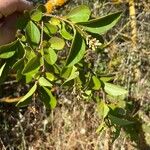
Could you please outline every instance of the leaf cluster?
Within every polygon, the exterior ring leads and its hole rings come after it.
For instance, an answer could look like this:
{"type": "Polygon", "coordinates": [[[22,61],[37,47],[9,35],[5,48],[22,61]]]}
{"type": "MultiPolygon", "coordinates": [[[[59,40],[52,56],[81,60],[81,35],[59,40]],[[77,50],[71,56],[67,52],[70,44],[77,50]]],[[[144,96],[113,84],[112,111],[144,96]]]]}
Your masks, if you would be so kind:
{"type": "Polygon", "coordinates": [[[114,13],[98,18],[91,18],[91,11],[86,5],[82,5],[75,8],[65,16],[57,16],[45,13],[45,9],[44,6],[40,6],[30,12],[26,12],[22,18],[18,22],[18,27],[19,31],[17,34],[17,40],[6,45],[0,46],[0,59],[2,60],[0,63],[0,84],[4,84],[3,83],[9,73],[13,70],[16,74],[16,78],[19,82],[23,82],[31,85],[31,87],[27,94],[22,97],[16,105],[22,107],[28,105],[31,101],[33,96],[39,96],[41,101],[43,101],[47,108],[54,109],[57,104],[57,100],[53,91],[54,87],[60,87],[60,89],[73,89],[74,86],[79,89],[81,98],[87,100],[92,100],[97,102],[97,110],[100,117],[103,121],[97,131],[100,131],[108,126],[113,126],[118,127],[125,126],[132,123],[124,118],[125,114],[124,110],[125,106],[125,102],[124,100],[127,95],[127,91],[121,87],[113,84],[113,78],[95,71],[93,62],[87,62],[87,55],[90,49],[96,55],[100,55],[105,47],[103,36],[108,30],[112,29],[121,17],[121,12],[114,13]]]}

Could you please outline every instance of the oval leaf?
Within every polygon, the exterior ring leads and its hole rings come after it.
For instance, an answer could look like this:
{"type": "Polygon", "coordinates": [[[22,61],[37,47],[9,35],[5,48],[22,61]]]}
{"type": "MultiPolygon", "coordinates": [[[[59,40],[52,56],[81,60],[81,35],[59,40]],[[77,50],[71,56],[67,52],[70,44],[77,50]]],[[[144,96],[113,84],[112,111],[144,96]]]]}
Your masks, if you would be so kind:
{"type": "Polygon", "coordinates": [[[85,42],[84,40],[78,32],[76,32],[73,42],[71,47],[69,56],[67,60],[66,65],[68,67],[70,67],[74,65],[80,61],[83,57],[85,53],[86,47],[85,42]]]}
{"type": "Polygon", "coordinates": [[[39,22],[42,18],[42,12],[39,10],[33,10],[31,16],[31,18],[34,22],[35,21],[39,22]]]}
{"type": "Polygon", "coordinates": [[[120,118],[117,117],[112,115],[109,115],[109,117],[112,123],[117,125],[124,126],[128,125],[133,124],[133,122],[120,118]]]}
{"type": "Polygon", "coordinates": [[[58,28],[56,25],[52,25],[51,23],[45,23],[44,26],[44,31],[47,35],[51,36],[51,34],[55,34],[57,32],[58,28]]]}
{"type": "Polygon", "coordinates": [[[105,83],[104,81],[104,89],[106,93],[113,96],[118,96],[125,95],[129,92],[128,91],[119,86],[109,83],[105,83]]]}
{"type": "Polygon", "coordinates": [[[78,77],[79,76],[79,72],[78,72],[76,67],[74,66],[73,65],[72,70],[69,76],[65,82],[63,83],[65,83],[78,77]]]}
{"type": "Polygon", "coordinates": [[[90,16],[91,12],[89,8],[90,7],[88,7],[84,5],[81,5],[75,8],[71,11],[70,11],[66,17],[68,19],[75,23],[81,22],[85,22],[88,21],[90,16]]]}
{"type": "Polygon", "coordinates": [[[30,44],[37,45],[40,41],[40,32],[37,26],[31,21],[29,21],[26,27],[25,31],[27,39],[30,43],[30,44]]]}
{"type": "Polygon", "coordinates": [[[44,58],[47,63],[51,65],[55,64],[55,63],[57,60],[57,55],[53,49],[51,48],[47,48],[49,49],[44,49],[44,58]]]}
{"type": "Polygon", "coordinates": [[[72,40],[73,38],[73,37],[66,29],[65,24],[63,24],[62,28],[60,32],[60,33],[64,39],[68,40],[72,40]]]}
{"type": "Polygon", "coordinates": [[[58,50],[59,50],[63,49],[65,45],[65,41],[63,39],[56,37],[52,37],[49,41],[51,45],[52,48],[58,50]]]}
{"type": "Polygon", "coordinates": [[[121,12],[117,12],[117,13],[110,14],[101,18],[91,20],[87,22],[80,23],[81,26],[82,24],[83,29],[89,32],[94,33],[101,34],[105,33],[113,27],[117,23],[121,16],[121,12]]]}
{"type": "Polygon", "coordinates": [[[38,68],[40,67],[40,58],[39,58],[36,56],[32,58],[26,65],[22,72],[22,74],[25,74],[23,75],[28,74],[34,71],[38,68]]]}
{"type": "Polygon", "coordinates": [[[0,46],[0,58],[6,59],[11,57],[17,52],[18,48],[18,41],[17,40],[13,42],[5,45],[0,46]]]}
{"type": "Polygon", "coordinates": [[[49,89],[45,87],[41,87],[40,90],[40,97],[41,99],[44,103],[47,108],[49,108],[54,109],[56,106],[57,105],[57,101],[55,97],[54,97],[49,89]]]}
{"type": "Polygon", "coordinates": [[[18,60],[12,67],[12,68],[16,70],[23,69],[22,67],[24,66],[24,58],[22,58],[18,60]]]}
{"type": "Polygon", "coordinates": [[[52,87],[52,85],[48,80],[43,77],[40,77],[38,81],[40,86],[48,87],[52,87]]]}
{"type": "Polygon", "coordinates": [[[35,92],[37,88],[37,84],[35,83],[34,85],[25,96],[24,95],[16,105],[19,106],[21,106],[22,102],[23,104],[26,99],[27,101],[29,97],[30,98],[35,92]]]}
{"type": "Polygon", "coordinates": [[[92,76],[93,84],[94,84],[93,89],[95,90],[99,90],[101,86],[101,82],[100,81],[96,76],[92,76]]]}
{"type": "Polygon", "coordinates": [[[54,81],[55,80],[55,76],[51,73],[47,72],[45,74],[47,79],[50,81],[54,81]]]}
{"type": "Polygon", "coordinates": [[[106,117],[107,117],[108,114],[110,110],[108,106],[102,101],[98,104],[97,110],[100,117],[104,119],[106,117]]]}

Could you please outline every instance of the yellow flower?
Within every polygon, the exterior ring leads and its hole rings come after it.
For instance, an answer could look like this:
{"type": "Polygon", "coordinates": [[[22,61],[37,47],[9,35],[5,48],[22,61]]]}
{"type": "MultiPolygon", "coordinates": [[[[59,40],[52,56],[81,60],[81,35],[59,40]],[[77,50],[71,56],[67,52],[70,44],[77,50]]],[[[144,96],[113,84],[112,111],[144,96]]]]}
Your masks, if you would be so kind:
{"type": "Polygon", "coordinates": [[[65,0],[54,0],[55,4],[55,6],[62,6],[65,2],[65,0]]]}
{"type": "Polygon", "coordinates": [[[55,7],[60,6],[61,6],[67,1],[65,0],[48,0],[45,5],[46,9],[47,9],[47,13],[51,13],[54,7],[57,6],[55,7]]]}
{"type": "Polygon", "coordinates": [[[47,13],[51,13],[53,9],[54,6],[53,5],[52,1],[49,0],[45,5],[47,12],[47,13]]]}

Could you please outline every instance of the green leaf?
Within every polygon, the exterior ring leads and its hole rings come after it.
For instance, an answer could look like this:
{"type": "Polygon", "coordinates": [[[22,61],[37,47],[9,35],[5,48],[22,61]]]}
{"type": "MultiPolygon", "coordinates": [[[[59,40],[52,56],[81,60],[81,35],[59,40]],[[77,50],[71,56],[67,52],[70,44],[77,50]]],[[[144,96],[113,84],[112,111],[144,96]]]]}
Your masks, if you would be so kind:
{"type": "Polygon", "coordinates": [[[86,90],[85,93],[86,95],[90,96],[92,92],[91,90],[86,90]]]}
{"type": "Polygon", "coordinates": [[[37,80],[38,79],[40,74],[39,70],[39,66],[38,68],[26,74],[25,75],[26,82],[27,84],[33,81],[33,80],[37,80]]]}
{"type": "Polygon", "coordinates": [[[68,40],[72,40],[73,38],[73,36],[67,31],[64,23],[63,22],[62,28],[60,32],[60,33],[64,39],[68,40]]]}
{"type": "Polygon", "coordinates": [[[34,85],[25,96],[22,96],[24,97],[20,99],[20,100],[16,105],[20,107],[21,105],[22,107],[22,103],[23,105],[25,101],[29,99],[27,98],[30,98],[35,92],[37,88],[37,84],[35,83],[34,85]]]}
{"type": "Polygon", "coordinates": [[[54,18],[51,18],[49,22],[53,25],[58,26],[60,25],[60,20],[56,18],[52,17],[54,18]]]}
{"type": "Polygon", "coordinates": [[[22,72],[22,74],[26,75],[27,74],[31,73],[40,67],[40,58],[36,56],[34,57],[30,60],[28,62],[22,72]]]}
{"type": "Polygon", "coordinates": [[[109,115],[109,119],[111,120],[112,124],[121,125],[119,126],[124,126],[129,125],[135,123],[121,118],[119,118],[110,114],[109,115]]]}
{"type": "Polygon", "coordinates": [[[97,107],[97,110],[100,117],[104,119],[106,117],[107,117],[110,110],[108,106],[102,101],[101,100],[97,107]]]}
{"type": "Polygon", "coordinates": [[[128,91],[119,86],[109,83],[105,82],[107,83],[104,82],[104,89],[106,93],[113,96],[118,96],[125,95],[129,92],[128,91]]]}
{"type": "Polygon", "coordinates": [[[42,12],[39,10],[33,10],[31,13],[31,19],[34,21],[39,22],[42,18],[42,12]]]}
{"type": "Polygon", "coordinates": [[[56,106],[57,105],[57,101],[55,97],[54,97],[49,89],[45,87],[41,87],[39,93],[40,91],[40,97],[41,99],[44,103],[47,108],[49,108],[54,109],[56,106]]]}
{"type": "Polygon", "coordinates": [[[74,65],[80,61],[83,57],[85,53],[86,47],[85,42],[84,40],[78,32],[76,32],[75,35],[70,51],[70,53],[67,59],[66,66],[69,67],[73,66],[74,65]]]}
{"type": "Polygon", "coordinates": [[[51,35],[56,33],[58,29],[59,28],[55,25],[50,24],[52,23],[44,23],[44,31],[47,35],[51,36],[51,35]]]}
{"type": "Polygon", "coordinates": [[[22,67],[24,66],[24,58],[22,58],[18,60],[12,67],[12,68],[16,70],[20,69],[20,67],[23,69],[22,67]]]}
{"type": "Polygon", "coordinates": [[[15,53],[15,51],[11,51],[7,52],[0,54],[0,58],[5,59],[12,57],[15,53]]]}
{"type": "Polygon", "coordinates": [[[100,77],[100,80],[104,82],[107,82],[112,80],[114,78],[110,76],[111,77],[107,76],[102,76],[104,77],[100,77]]]}
{"type": "Polygon", "coordinates": [[[93,83],[94,85],[92,89],[97,90],[99,90],[101,87],[101,83],[99,79],[95,76],[92,76],[93,83]]]}
{"type": "MultiPolygon", "coordinates": [[[[37,10],[41,11],[42,13],[46,13],[47,11],[44,5],[40,4],[38,4],[37,10]]],[[[34,1],[35,1],[36,0],[34,0],[34,1]]]]}
{"type": "Polygon", "coordinates": [[[12,67],[17,60],[17,58],[18,57],[14,56],[12,57],[8,59],[7,59],[5,67],[4,67],[2,72],[0,73],[2,73],[0,77],[0,85],[2,83],[3,85],[3,83],[7,77],[10,72],[12,68],[12,67]]]}
{"type": "Polygon", "coordinates": [[[67,79],[68,79],[68,78],[70,75],[73,67],[64,67],[61,72],[61,77],[67,79]]]}
{"type": "Polygon", "coordinates": [[[53,49],[51,48],[47,48],[49,49],[44,49],[44,58],[47,63],[51,65],[55,64],[55,63],[57,60],[57,55],[53,49]]]}
{"type": "Polygon", "coordinates": [[[17,40],[13,42],[5,45],[0,46],[0,58],[5,59],[7,59],[13,56],[18,50],[18,41],[17,40]]]}
{"type": "Polygon", "coordinates": [[[48,87],[52,87],[52,85],[48,80],[43,77],[40,77],[38,81],[40,86],[48,87]]]}
{"type": "Polygon", "coordinates": [[[30,44],[37,45],[40,41],[40,32],[37,26],[31,21],[29,21],[26,27],[25,31],[27,39],[30,43],[30,44]]]}
{"type": "Polygon", "coordinates": [[[45,74],[47,79],[50,81],[54,81],[55,79],[54,75],[52,73],[46,72],[45,74]]]}
{"type": "Polygon", "coordinates": [[[117,12],[117,13],[110,14],[101,18],[91,20],[87,22],[80,23],[81,26],[82,24],[83,29],[89,32],[94,33],[103,34],[105,33],[113,27],[117,23],[121,16],[121,12],[117,12]]]}
{"type": "Polygon", "coordinates": [[[77,7],[72,10],[67,14],[66,18],[70,20],[75,23],[81,22],[85,22],[89,20],[91,12],[89,8],[90,7],[88,7],[84,5],[81,5],[77,7]]]}
{"type": "Polygon", "coordinates": [[[73,65],[72,70],[69,76],[65,82],[64,81],[64,85],[65,83],[74,79],[78,77],[79,76],[79,72],[78,72],[76,67],[74,66],[73,65]]]}
{"type": "Polygon", "coordinates": [[[5,67],[6,63],[4,63],[0,68],[0,78],[5,67]]]}
{"type": "Polygon", "coordinates": [[[25,29],[25,28],[27,24],[30,19],[30,17],[26,14],[27,15],[24,14],[22,15],[18,18],[17,19],[16,25],[17,29],[21,29],[21,30],[25,29]]]}
{"type": "Polygon", "coordinates": [[[51,45],[52,48],[58,50],[62,50],[63,49],[65,45],[65,41],[63,39],[56,37],[52,37],[49,41],[51,45]]]}
{"type": "Polygon", "coordinates": [[[32,59],[34,59],[32,58],[36,56],[36,55],[34,51],[31,47],[27,46],[25,48],[25,57],[28,61],[32,59]]]}

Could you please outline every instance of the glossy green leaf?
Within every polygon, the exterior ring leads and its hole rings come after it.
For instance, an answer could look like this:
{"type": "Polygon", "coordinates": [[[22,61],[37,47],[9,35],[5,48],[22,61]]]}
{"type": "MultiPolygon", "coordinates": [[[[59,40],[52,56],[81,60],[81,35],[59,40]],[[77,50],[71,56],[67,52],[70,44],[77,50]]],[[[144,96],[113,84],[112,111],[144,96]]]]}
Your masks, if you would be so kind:
{"type": "Polygon", "coordinates": [[[81,5],[77,7],[72,10],[67,14],[66,18],[70,20],[75,23],[81,22],[85,22],[89,20],[91,12],[89,8],[90,7],[88,7],[84,5],[81,5]]]}
{"type": "Polygon", "coordinates": [[[37,88],[37,84],[35,83],[34,85],[25,96],[24,95],[16,105],[18,106],[22,106],[22,103],[25,103],[23,102],[29,99],[27,98],[30,98],[35,92],[37,88]]]}
{"type": "Polygon", "coordinates": [[[25,57],[28,61],[34,58],[35,56],[36,58],[36,55],[32,48],[28,46],[26,46],[25,49],[25,57]]]}
{"type": "Polygon", "coordinates": [[[33,10],[31,13],[31,18],[34,22],[35,21],[39,22],[42,18],[42,12],[39,10],[33,10]]]}
{"type": "Polygon", "coordinates": [[[78,32],[76,32],[72,45],[70,51],[69,55],[67,59],[66,66],[69,67],[73,66],[74,65],[80,61],[83,57],[85,53],[86,47],[85,42],[84,40],[78,32]]]}
{"type": "Polygon", "coordinates": [[[0,78],[1,76],[3,71],[6,64],[5,62],[0,68],[0,78]]]}
{"type": "Polygon", "coordinates": [[[52,87],[52,85],[46,78],[42,77],[40,77],[38,81],[40,86],[48,87],[52,87]]]}
{"type": "Polygon", "coordinates": [[[97,110],[100,117],[104,119],[106,117],[107,117],[110,110],[108,106],[102,101],[98,104],[97,110]]]}
{"type": "Polygon", "coordinates": [[[118,96],[125,95],[129,92],[128,91],[119,86],[109,83],[105,82],[107,83],[104,82],[104,89],[106,93],[113,96],[118,96]]]}
{"type": "Polygon", "coordinates": [[[35,73],[31,73],[33,74],[30,73],[28,74],[26,74],[25,77],[25,83],[28,84],[29,84],[31,81],[32,83],[33,77],[35,73]]]}
{"type": "Polygon", "coordinates": [[[45,87],[41,87],[39,93],[40,91],[40,96],[41,100],[42,100],[47,108],[55,109],[53,108],[55,108],[57,104],[57,100],[56,99],[52,94],[50,90],[51,89],[49,89],[45,87]]]}
{"type": "MultiPolygon", "coordinates": [[[[19,68],[24,66],[24,58],[22,58],[18,60],[12,67],[13,69],[18,70],[19,68]]],[[[23,68],[22,67],[22,69],[23,69],[23,68]]]]}
{"type": "Polygon", "coordinates": [[[114,77],[104,76],[99,78],[101,79],[100,80],[104,82],[107,82],[112,80],[113,78],[114,77]]]}
{"type": "Polygon", "coordinates": [[[63,49],[65,45],[65,41],[62,39],[58,37],[52,37],[49,41],[51,45],[52,48],[56,50],[62,50],[63,49]]]}
{"type": "Polygon", "coordinates": [[[37,45],[40,41],[40,32],[37,26],[31,21],[29,21],[26,27],[25,31],[27,39],[28,40],[30,44],[37,45]]]}
{"type": "Polygon", "coordinates": [[[58,26],[60,25],[60,20],[56,18],[52,17],[54,18],[51,18],[49,22],[53,25],[58,26]]]}
{"type": "Polygon", "coordinates": [[[92,76],[92,80],[94,85],[92,89],[97,90],[99,90],[101,87],[101,83],[99,79],[95,76],[92,76]]]}
{"type": "Polygon", "coordinates": [[[78,72],[76,67],[74,66],[73,66],[70,74],[66,81],[63,83],[65,83],[74,79],[78,77],[79,76],[79,72],[78,72]]]}
{"type": "Polygon", "coordinates": [[[64,67],[61,72],[61,77],[67,79],[68,79],[69,75],[70,76],[73,66],[71,67],[64,67]]]}
{"type": "Polygon", "coordinates": [[[14,42],[4,45],[0,46],[0,58],[3,59],[7,59],[13,56],[18,50],[18,41],[14,41],[14,42]]]}
{"type": "Polygon", "coordinates": [[[26,107],[27,109],[27,107],[32,101],[32,97],[30,97],[28,98],[22,102],[18,104],[15,105],[18,107],[26,107]]]}
{"type": "Polygon", "coordinates": [[[47,35],[51,36],[51,35],[56,33],[58,29],[58,27],[57,26],[50,23],[44,23],[44,31],[47,35]]]}
{"type": "Polygon", "coordinates": [[[64,39],[68,40],[72,40],[73,38],[73,37],[66,29],[65,24],[63,24],[62,27],[61,31],[60,32],[60,33],[64,39]]]}
{"type": "Polygon", "coordinates": [[[29,61],[28,62],[22,72],[24,75],[27,74],[28,74],[34,71],[40,67],[40,58],[36,56],[34,57],[29,61]]]}
{"type": "Polygon", "coordinates": [[[44,58],[47,63],[51,65],[55,64],[55,63],[57,60],[57,55],[55,51],[51,48],[47,48],[49,49],[44,49],[44,58]]]}
{"type": "MultiPolygon", "coordinates": [[[[46,13],[47,11],[45,6],[41,4],[38,4],[37,9],[38,10],[42,12],[42,13],[46,13]]],[[[34,1],[35,1],[36,0],[34,0],[34,1]]]]}
{"type": "Polygon", "coordinates": [[[55,80],[55,76],[51,73],[47,72],[45,74],[47,79],[50,81],[54,81],[55,80]]]}
{"type": "Polygon", "coordinates": [[[109,115],[109,119],[111,120],[112,124],[121,125],[119,126],[124,126],[128,125],[133,124],[133,122],[120,118],[117,117],[112,115],[109,115]]]}
{"type": "Polygon", "coordinates": [[[12,57],[15,53],[15,51],[7,51],[7,52],[0,54],[0,58],[2,59],[6,59],[12,57]]]}
{"type": "MultiPolygon", "coordinates": [[[[6,63],[5,67],[4,67],[2,72],[0,73],[2,73],[0,77],[0,85],[2,83],[3,85],[3,83],[9,74],[11,70],[13,65],[14,65],[17,60],[17,57],[14,56],[12,57],[8,59],[6,59],[8,60],[4,62],[6,63]]],[[[2,60],[0,60],[0,61],[4,61],[2,60]]]]}
{"type": "Polygon", "coordinates": [[[101,18],[91,20],[87,22],[80,23],[81,26],[82,24],[82,28],[87,31],[93,33],[101,34],[105,33],[109,30],[114,26],[115,26],[118,21],[119,20],[121,16],[121,12],[117,12],[117,13],[110,14],[101,18]]]}

